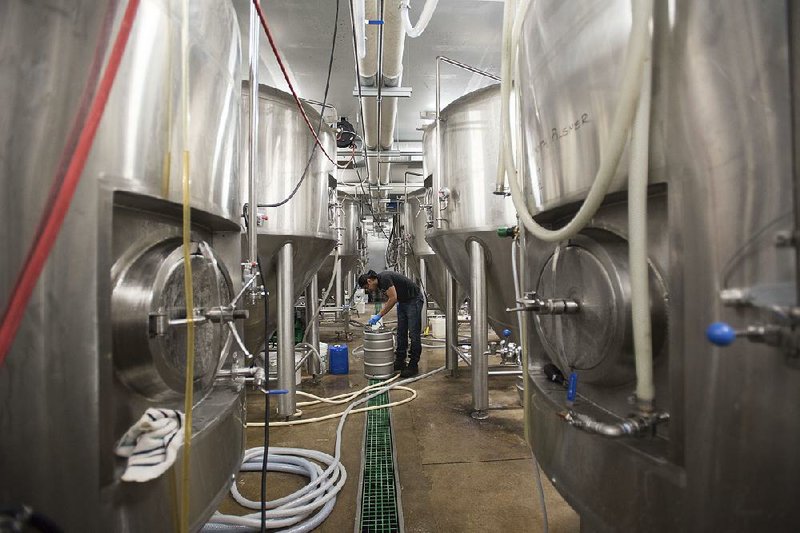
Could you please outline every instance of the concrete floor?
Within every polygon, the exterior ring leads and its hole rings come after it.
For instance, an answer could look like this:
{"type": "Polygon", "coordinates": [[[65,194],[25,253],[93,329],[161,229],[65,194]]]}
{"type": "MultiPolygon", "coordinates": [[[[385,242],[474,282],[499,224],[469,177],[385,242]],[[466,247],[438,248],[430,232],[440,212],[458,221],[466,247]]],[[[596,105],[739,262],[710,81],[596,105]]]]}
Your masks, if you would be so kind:
{"type": "MultiPolygon", "coordinates": [[[[536,492],[533,461],[523,434],[523,413],[513,377],[490,378],[490,417],[482,422],[469,417],[471,401],[470,369],[463,365],[456,378],[442,372],[412,385],[420,394],[415,400],[392,410],[405,530],[410,533],[437,532],[536,532],[542,530],[542,519],[536,492]]],[[[349,476],[332,513],[316,531],[335,533],[354,531],[361,462],[364,414],[349,416],[343,432],[342,460],[349,476]]],[[[338,419],[317,423],[270,429],[270,445],[310,448],[333,453],[338,419]]],[[[366,383],[360,351],[353,355],[353,350],[362,345],[361,332],[351,328],[355,336],[350,343],[350,374],[345,376],[326,375],[318,385],[305,377],[300,389],[321,396],[329,396],[362,388],[366,383]]],[[[555,533],[579,531],[579,518],[548,481],[543,478],[550,530],[555,533]]],[[[268,499],[281,497],[302,486],[304,478],[280,473],[270,473],[268,477],[268,499]]],[[[238,485],[244,495],[256,501],[259,497],[260,473],[238,475],[238,485]]],[[[444,349],[424,348],[420,372],[435,369],[444,364],[444,349]]],[[[248,398],[248,421],[262,421],[264,413],[263,394],[251,394],[248,398]]],[[[342,406],[306,408],[304,419],[341,411],[342,406]]],[[[247,428],[247,447],[263,444],[263,428],[247,428]]],[[[224,513],[245,514],[245,510],[228,496],[219,509],[224,513]]],[[[335,329],[322,328],[321,341],[336,342],[335,329]]],[[[392,392],[393,401],[405,397],[404,392],[392,392]]]]}

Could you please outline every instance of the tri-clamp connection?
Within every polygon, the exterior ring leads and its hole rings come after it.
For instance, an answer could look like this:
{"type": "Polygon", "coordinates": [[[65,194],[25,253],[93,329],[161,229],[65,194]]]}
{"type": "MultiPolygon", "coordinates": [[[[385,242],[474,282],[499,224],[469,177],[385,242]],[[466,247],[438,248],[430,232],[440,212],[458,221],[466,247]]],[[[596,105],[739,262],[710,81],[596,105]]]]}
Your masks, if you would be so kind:
{"type": "Polygon", "coordinates": [[[571,299],[559,298],[555,299],[551,298],[545,299],[542,298],[534,291],[524,293],[523,298],[515,301],[521,306],[513,308],[507,308],[505,312],[528,311],[542,315],[577,314],[580,310],[580,303],[571,299]]]}

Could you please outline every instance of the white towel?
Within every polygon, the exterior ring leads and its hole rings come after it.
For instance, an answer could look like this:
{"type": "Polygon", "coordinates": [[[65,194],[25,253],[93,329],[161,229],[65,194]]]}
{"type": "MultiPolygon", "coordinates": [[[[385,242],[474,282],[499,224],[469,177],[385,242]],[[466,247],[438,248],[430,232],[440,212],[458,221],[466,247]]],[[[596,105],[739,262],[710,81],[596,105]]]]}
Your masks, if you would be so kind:
{"type": "Polygon", "coordinates": [[[143,482],[157,478],[167,470],[174,462],[178,452],[184,441],[183,432],[184,414],[176,410],[149,408],[137,423],[128,430],[117,445],[115,452],[119,456],[128,458],[127,467],[121,479],[125,481],[143,482]]]}

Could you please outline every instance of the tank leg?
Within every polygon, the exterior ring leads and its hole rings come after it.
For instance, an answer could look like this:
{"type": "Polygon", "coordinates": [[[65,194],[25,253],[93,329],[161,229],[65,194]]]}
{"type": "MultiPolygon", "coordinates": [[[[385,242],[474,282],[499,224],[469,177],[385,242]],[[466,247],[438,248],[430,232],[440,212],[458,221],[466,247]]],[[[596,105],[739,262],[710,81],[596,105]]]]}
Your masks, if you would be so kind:
{"type": "Polygon", "coordinates": [[[487,303],[485,279],[485,252],[481,244],[476,241],[471,241],[469,246],[470,256],[470,283],[471,287],[470,298],[472,309],[472,341],[471,345],[472,363],[473,408],[472,417],[478,419],[485,419],[488,415],[488,358],[486,354],[488,347],[488,330],[487,303]]]}
{"type": "MultiPolygon", "coordinates": [[[[317,301],[319,297],[318,276],[319,275],[315,274],[306,290],[306,322],[309,329],[308,341],[319,353],[319,315],[318,311],[319,305],[317,301]]],[[[315,358],[310,356],[307,360],[306,365],[306,369],[309,374],[314,376],[315,381],[321,373],[320,362],[315,358]]]]}
{"type": "Polygon", "coordinates": [[[294,415],[296,410],[296,400],[295,396],[296,388],[295,378],[294,311],[293,264],[293,243],[285,243],[280,250],[278,258],[278,352],[277,356],[278,368],[278,388],[288,390],[287,394],[278,396],[278,416],[283,417],[289,417],[294,415]]]}
{"type": "Polygon", "coordinates": [[[458,323],[457,294],[457,283],[454,277],[445,269],[446,296],[445,309],[445,316],[446,366],[452,377],[456,377],[458,373],[458,355],[456,351],[456,347],[458,343],[458,323]]]}

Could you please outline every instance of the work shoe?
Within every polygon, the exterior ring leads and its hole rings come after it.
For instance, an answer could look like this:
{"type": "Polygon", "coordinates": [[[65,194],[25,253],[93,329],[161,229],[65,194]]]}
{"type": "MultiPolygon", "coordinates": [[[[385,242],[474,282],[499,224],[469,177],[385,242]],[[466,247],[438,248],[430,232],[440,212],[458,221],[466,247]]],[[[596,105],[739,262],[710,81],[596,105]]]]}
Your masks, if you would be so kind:
{"type": "Polygon", "coordinates": [[[411,364],[402,370],[400,374],[401,378],[409,378],[415,376],[419,374],[419,370],[417,365],[411,364]]]}
{"type": "Polygon", "coordinates": [[[406,368],[406,361],[404,360],[395,360],[394,365],[394,370],[403,372],[406,368]]]}

